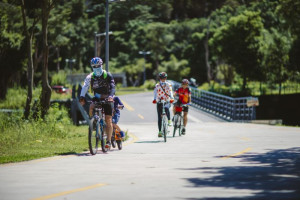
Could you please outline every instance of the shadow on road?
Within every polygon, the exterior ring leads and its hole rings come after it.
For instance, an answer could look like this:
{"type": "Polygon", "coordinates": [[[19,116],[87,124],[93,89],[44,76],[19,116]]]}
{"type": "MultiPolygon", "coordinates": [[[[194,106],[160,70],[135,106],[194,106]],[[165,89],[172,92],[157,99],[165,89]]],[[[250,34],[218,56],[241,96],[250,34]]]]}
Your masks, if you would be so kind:
{"type": "MultiPolygon", "coordinates": [[[[186,170],[194,170],[200,173],[204,173],[219,174],[210,178],[190,178],[186,179],[193,185],[189,187],[208,187],[253,190],[254,196],[230,197],[221,197],[217,195],[217,189],[216,192],[216,198],[204,198],[207,199],[271,199],[300,199],[300,147],[269,151],[268,153],[262,154],[243,155],[238,157],[242,159],[243,164],[250,164],[249,166],[231,167],[222,167],[197,168],[183,169],[186,170]]],[[[229,159],[235,159],[234,157],[229,159]]]]}
{"type": "Polygon", "coordinates": [[[164,143],[164,141],[160,140],[162,141],[155,140],[157,141],[138,141],[134,143],[164,143]]]}

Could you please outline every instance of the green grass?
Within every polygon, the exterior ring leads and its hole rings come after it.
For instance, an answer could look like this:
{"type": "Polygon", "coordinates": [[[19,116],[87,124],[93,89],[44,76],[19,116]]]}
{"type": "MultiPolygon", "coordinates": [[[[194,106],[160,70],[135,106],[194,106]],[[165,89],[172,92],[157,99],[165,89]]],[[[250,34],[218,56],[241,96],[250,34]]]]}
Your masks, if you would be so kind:
{"type": "Polygon", "coordinates": [[[16,162],[64,154],[77,153],[87,150],[87,126],[83,127],[77,127],[71,124],[71,122],[65,109],[59,109],[57,105],[55,105],[50,110],[45,120],[40,119],[36,120],[33,119],[27,120],[22,119],[20,114],[16,113],[10,114],[0,113],[0,163],[16,162]]]}
{"type": "MultiPolygon", "coordinates": [[[[68,116],[67,109],[58,109],[58,105],[55,105],[50,108],[49,113],[44,120],[40,119],[36,120],[33,119],[27,120],[22,119],[21,115],[17,113],[8,114],[4,113],[0,113],[0,163],[7,163],[24,161],[47,157],[81,153],[88,150],[88,125],[80,126],[74,126],[68,116]]],[[[126,133],[125,140],[128,139],[127,131],[126,133]]]]}

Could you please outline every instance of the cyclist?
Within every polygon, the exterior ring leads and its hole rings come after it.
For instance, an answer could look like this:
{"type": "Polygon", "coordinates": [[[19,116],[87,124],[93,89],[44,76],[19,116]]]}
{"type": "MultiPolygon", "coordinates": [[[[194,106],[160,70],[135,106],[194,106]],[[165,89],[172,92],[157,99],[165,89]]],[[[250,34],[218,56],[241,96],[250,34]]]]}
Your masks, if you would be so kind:
{"type": "MultiPolygon", "coordinates": [[[[171,126],[170,113],[169,109],[171,105],[171,104],[169,103],[173,103],[174,99],[173,95],[172,88],[171,84],[166,82],[167,78],[167,73],[165,72],[161,72],[159,75],[159,79],[160,79],[159,83],[157,83],[154,89],[154,98],[153,103],[155,104],[160,100],[170,101],[171,102],[166,104],[165,105],[165,109],[164,107],[168,120],[168,125],[171,126]]],[[[157,104],[158,122],[158,128],[159,130],[158,137],[162,137],[161,127],[162,117],[161,118],[162,110],[162,106],[161,104],[157,104]]]]}
{"type": "Polygon", "coordinates": [[[120,118],[120,110],[118,109],[123,109],[124,107],[124,106],[119,97],[116,96],[113,98],[114,102],[114,108],[112,120],[113,126],[120,134],[122,138],[126,135],[125,134],[120,128],[117,124],[120,118]]]}
{"type": "MultiPolygon", "coordinates": [[[[102,59],[98,57],[94,57],[90,62],[92,69],[93,67],[93,72],[88,75],[85,79],[84,84],[81,91],[80,97],[80,101],[81,105],[85,105],[85,96],[90,86],[94,92],[94,100],[101,100],[108,99],[108,103],[103,106],[103,107],[105,114],[106,129],[107,137],[107,142],[105,148],[109,148],[111,144],[111,138],[113,130],[112,123],[113,95],[114,97],[115,91],[115,83],[113,77],[110,73],[105,71],[102,67],[103,63],[102,59]]],[[[93,114],[93,110],[95,106],[92,102],[90,105],[89,111],[89,115],[91,118],[93,114]]]]}
{"type": "MultiPolygon", "coordinates": [[[[189,81],[186,79],[184,79],[183,78],[181,87],[178,88],[174,93],[174,97],[178,95],[178,100],[175,104],[174,102],[173,112],[174,116],[176,111],[176,106],[180,106],[183,104],[189,104],[191,101],[191,92],[189,88],[189,81]]],[[[188,107],[187,105],[183,107],[183,114],[184,112],[183,119],[183,124],[184,126],[182,130],[182,134],[184,135],[186,130],[185,130],[187,123],[188,119],[187,117],[188,111],[188,107]]]]}

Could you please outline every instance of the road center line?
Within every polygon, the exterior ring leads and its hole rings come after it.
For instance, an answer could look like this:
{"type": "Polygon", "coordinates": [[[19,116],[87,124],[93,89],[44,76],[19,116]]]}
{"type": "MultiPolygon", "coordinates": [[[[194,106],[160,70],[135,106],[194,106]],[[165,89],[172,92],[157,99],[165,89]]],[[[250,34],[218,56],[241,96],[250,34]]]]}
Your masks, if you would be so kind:
{"type": "Polygon", "coordinates": [[[130,144],[135,143],[137,140],[138,142],[138,137],[137,137],[134,135],[130,133],[127,134],[133,139],[128,142],[124,143],[124,146],[126,146],[130,144]]]}
{"type": "Polygon", "coordinates": [[[244,150],[240,152],[227,156],[222,157],[220,158],[225,159],[237,156],[245,153],[253,149],[249,147],[250,148],[247,148],[244,150]]]}
{"type": "Polygon", "coordinates": [[[33,200],[45,200],[53,198],[60,196],[61,196],[69,194],[78,192],[87,190],[95,188],[100,187],[107,185],[108,184],[99,183],[101,184],[97,184],[81,188],[76,189],[63,192],[58,193],[45,196],[32,199],[33,200]]]}
{"type": "Polygon", "coordinates": [[[140,114],[138,114],[138,117],[142,119],[145,119],[143,118],[145,117],[140,114]]]}
{"type": "Polygon", "coordinates": [[[127,110],[132,111],[134,111],[134,108],[132,107],[127,103],[123,100],[122,101],[123,105],[124,103],[125,108],[127,108],[127,110]]]}

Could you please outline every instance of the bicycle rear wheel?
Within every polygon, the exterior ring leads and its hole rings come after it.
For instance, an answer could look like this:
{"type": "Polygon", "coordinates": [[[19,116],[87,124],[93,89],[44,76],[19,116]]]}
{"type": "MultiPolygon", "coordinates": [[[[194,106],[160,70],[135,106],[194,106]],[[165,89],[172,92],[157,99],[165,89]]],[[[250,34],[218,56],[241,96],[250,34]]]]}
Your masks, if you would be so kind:
{"type": "Polygon", "coordinates": [[[113,130],[111,141],[112,147],[115,148],[116,146],[116,142],[115,135],[115,133],[116,135],[115,130],[113,130]]]}
{"type": "Polygon", "coordinates": [[[121,150],[122,150],[122,140],[118,140],[116,141],[117,143],[118,149],[121,150]]]}
{"type": "Polygon", "coordinates": [[[107,136],[105,134],[104,128],[105,129],[103,125],[101,125],[100,128],[101,143],[102,152],[103,150],[104,153],[108,151],[108,148],[105,147],[107,139],[107,136]]]}
{"type": "Polygon", "coordinates": [[[99,122],[96,122],[94,118],[92,118],[89,125],[89,133],[88,137],[89,149],[91,154],[94,155],[96,154],[98,149],[99,135],[99,122]],[[98,135],[97,133],[98,131],[98,135]]]}

